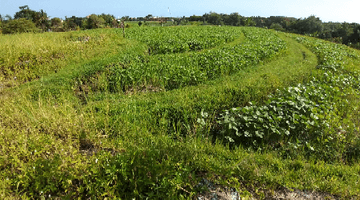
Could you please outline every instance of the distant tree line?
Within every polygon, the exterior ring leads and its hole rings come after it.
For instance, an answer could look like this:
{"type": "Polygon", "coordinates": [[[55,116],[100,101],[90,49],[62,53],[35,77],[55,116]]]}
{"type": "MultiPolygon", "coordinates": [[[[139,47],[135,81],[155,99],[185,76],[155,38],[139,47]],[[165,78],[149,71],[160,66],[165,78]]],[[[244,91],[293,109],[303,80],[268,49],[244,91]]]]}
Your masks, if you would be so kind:
{"type": "Polygon", "coordinates": [[[280,31],[289,32],[312,36],[331,41],[348,45],[360,49],[360,25],[356,23],[349,23],[345,22],[341,23],[335,22],[337,23],[332,22],[324,23],[318,18],[314,16],[310,16],[306,18],[301,18],[299,19],[291,17],[275,16],[267,17],[246,17],[242,16],[237,13],[225,14],[219,14],[214,12],[210,12],[205,14],[201,16],[192,15],[185,20],[202,22],[204,24],[220,25],[241,26],[254,26],[263,28],[274,29],[280,31]]]}
{"type": "MultiPolygon", "coordinates": [[[[331,41],[348,45],[360,49],[360,25],[356,23],[334,23],[332,22],[324,23],[318,18],[314,16],[299,19],[291,17],[276,16],[266,17],[246,17],[242,16],[236,12],[229,14],[221,14],[214,12],[210,12],[200,16],[195,15],[188,17],[177,17],[167,18],[167,20],[172,20],[174,25],[183,25],[194,22],[205,25],[218,25],[241,26],[254,26],[263,28],[274,29],[280,31],[302,34],[312,36],[331,41]]],[[[93,14],[86,17],[78,17],[74,16],[65,18],[64,20],[56,17],[50,19],[44,10],[37,11],[31,10],[28,5],[18,7],[19,11],[15,13],[14,17],[7,15],[3,18],[0,14],[0,33],[7,34],[27,32],[43,32],[48,31],[61,32],[75,30],[80,30],[100,28],[119,28],[119,21],[113,15],[107,14],[103,14],[99,15],[93,14]]],[[[154,17],[150,14],[144,17],[132,18],[128,16],[121,17],[121,20],[128,21],[139,21],[139,25],[147,21],[151,21],[154,17]]],[[[159,20],[164,24],[164,21],[159,20]]]]}
{"type": "Polygon", "coordinates": [[[79,30],[101,28],[109,27],[110,28],[115,28],[119,27],[119,23],[113,15],[107,14],[103,14],[99,15],[93,14],[83,18],[74,16],[70,17],[65,17],[65,20],[56,17],[50,19],[45,11],[42,10],[38,11],[31,10],[28,5],[18,7],[21,10],[15,13],[14,17],[7,15],[3,18],[0,14],[0,29],[3,34],[8,34],[28,32],[45,32],[47,31],[62,32],[74,30],[79,30]]]}

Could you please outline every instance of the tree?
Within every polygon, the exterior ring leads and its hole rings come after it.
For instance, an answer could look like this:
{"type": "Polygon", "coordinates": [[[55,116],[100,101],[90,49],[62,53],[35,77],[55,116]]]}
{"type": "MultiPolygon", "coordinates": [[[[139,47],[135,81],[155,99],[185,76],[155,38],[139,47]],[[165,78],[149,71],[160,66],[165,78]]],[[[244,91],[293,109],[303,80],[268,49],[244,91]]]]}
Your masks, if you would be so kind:
{"type": "Polygon", "coordinates": [[[3,25],[2,32],[4,34],[24,33],[27,32],[38,32],[39,30],[33,22],[24,18],[19,18],[21,19],[17,19],[11,20],[3,25]]]}
{"type": "Polygon", "coordinates": [[[41,12],[37,12],[35,11],[30,9],[28,5],[24,5],[26,6],[21,6],[19,7],[20,11],[16,12],[14,16],[14,19],[19,19],[24,18],[28,20],[31,20],[36,26],[44,31],[45,31],[50,28],[50,24],[48,18],[47,13],[42,10],[39,11],[41,12]]]}
{"type": "Polygon", "coordinates": [[[281,16],[270,16],[266,22],[267,27],[268,27],[269,29],[272,24],[277,24],[275,23],[282,25],[283,22],[285,17],[281,16]]]}
{"type": "Polygon", "coordinates": [[[137,17],[137,21],[145,21],[146,19],[147,18],[141,17],[137,17]]]}
{"type": "Polygon", "coordinates": [[[360,43],[360,25],[357,25],[353,30],[353,32],[348,39],[348,42],[350,42],[354,44],[360,43]]]}
{"type": "Polygon", "coordinates": [[[124,21],[131,21],[130,17],[128,16],[123,16],[121,19],[124,21]]]}
{"type": "Polygon", "coordinates": [[[270,17],[266,19],[266,25],[269,29],[273,24],[280,24],[282,27],[284,32],[285,31],[292,31],[292,30],[294,27],[294,25],[297,21],[297,19],[295,18],[280,16],[270,16],[270,17]]]}
{"type": "Polygon", "coordinates": [[[176,25],[180,25],[181,21],[181,18],[174,18],[174,22],[176,25]]]}
{"type": "Polygon", "coordinates": [[[240,16],[237,12],[233,13],[229,14],[231,15],[225,16],[224,17],[224,23],[227,25],[236,26],[240,26],[241,24],[242,18],[241,14],[240,16]]]}
{"type": "Polygon", "coordinates": [[[20,11],[16,12],[14,16],[14,19],[18,19],[23,18],[33,21],[35,24],[34,20],[36,13],[35,11],[31,10],[30,9],[28,5],[24,5],[19,7],[20,11]]]}
{"type": "Polygon", "coordinates": [[[115,16],[108,14],[103,14],[105,13],[101,14],[100,16],[97,16],[104,19],[104,25],[110,27],[114,27],[113,25],[117,26],[114,24],[113,23],[114,19],[115,21],[115,16]]]}
{"type": "Polygon", "coordinates": [[[103,28],[105,24],[105,20],[97,15],[95,14],[93,14],[89,16],[87,22],[88,29],[90,29],[103,28]]]}
{"type": "Polygon", "coordinates": [[[279,31],[284,31],[284,29],[281,24],[277,23],[273,23],[270,27],[270,29],[273,29],[279,31]]]}
{"type": "Polygon", "coordinates": [[[115,28],[119,28],[120,26],[117,20],[115,19],[113,19],[112,22],[112,27],[115,28]]]}
{"type": "Polygon", "coordinates": [[[252,19],[255,23],[256,25],[254,26],[259,27],[267,27],[267,18],[258,16],[257,17],[253,17],[252,19]]]}
{"type": "Polygon", "coordinates": [[[48,30],[50,27],[50,23],[48,19],[47,13],[45,12],[41,9],[40,12],[36,12],[34,18],[33,22],[37,25],[36,26],[44,31],[48,30]]]}
{"type": "Polygon", "coordinates": [[[186,25],[188,22],[187,18],[184,16],[180,19],[180,24],[182,25],[186,25]]]}
{"type": "Polygon", "coordinates": [[[65,17],[65,21],[63,23],[64,30],[77,30],[81,27],[83,27],[83,18],[75,17],[77,16],[73,16],[70,18],[65,17]]]}
{"type": "Polygon", "coordinates": [[[53,31],[57,32],[62,31],[62,24],[63,24],[61,19],[56,17],[54,18],[52,18],[51,21],[51,27],[52,31],[53,31]]]}
{"type": "Polygon", "coordinates": [[[148,20],[154,17],[153,16],[152,14],[148,14],[145,18],[147,20],[148,20]]]}
{"type": "Polygon", "coordinates": [[[323,30],[323,26],[322,21],[318,18],[312,15],[312,16],[309,17],[304,19],[299,19],[295,25],[294,23],[294,29],[297,33],[304,34],[312,34],[321,33],[323,30]]]}
{"type": "Polygon", "coordinates": [[[198,16],[194,15],[189,17],[189,21],[203,21],[203,17],[202,16],[198,16]]]}
{"type": "Polygon", "coordinates": [[[209,23],[215,25],[222,25],[223,23],[221,15],[218,14],[214,12],[210,12],[210,14],[207,14],[207,13],[203,15],[203,18],[209,23]]]}
{"type": "Polygon", "coordinates": [[[256,24],[256,22],[250,17],[246,17],[248,18],[244,18],[243,21],[243,25],[246,26],[255,26],[256,24]]]}

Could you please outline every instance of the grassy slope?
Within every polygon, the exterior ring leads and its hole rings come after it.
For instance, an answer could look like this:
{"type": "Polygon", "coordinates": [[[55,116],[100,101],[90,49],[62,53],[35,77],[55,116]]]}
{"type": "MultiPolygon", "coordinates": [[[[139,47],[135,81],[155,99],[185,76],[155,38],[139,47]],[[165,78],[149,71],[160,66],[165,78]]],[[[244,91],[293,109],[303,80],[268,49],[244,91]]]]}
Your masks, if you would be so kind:
{"type": "MultiPolygon", "coordinates": [[[[211,115],[232,107],[247,105],[249,101],[263,102],[267,99],[267,95],[280,88],[306,81],[318,63],[315,55],[303,46],[282,34],[278,33],[289,45],[286,53],[262,64],[244,71],[196,86],[156,93],[114,94],[103,92],[89,93],[85,105],[72,89],[72,81],[83,74],[96,72],[109,63],[117,62],[115,58],[97,60],[80,68],[73,65],[56,74],[22,86],[19,90],[6,90],[1,98],[1,170],[1,175],[4,179],[1,192],[3,196],[17,195],[39,196],[41,190],[48,194],[77,197],[105,194],[111,196],[117,193],[125,198],[147,196],[157,198],[165,198],[171,195],[183,196],[193,195],[197,188],[193,188],[203,176],[219,183],[234,186],[246,196],[245,187],[262,188],[268,190],[284,187],[324,191],[348,197],[359,193],[356,174],[360,169],[355,165],[319,163],[301,158],[294,160],[281,158],[274,152],[260,154],[239,148],[231,150],[220,142],[214,142],[210,136],[203,135],[196,121],[203,109],[211,115]],[[188,123],[192,128],[183,127],[179,120],[188,123]],[[64,86],[58,86],[56,80],[60,83],[71,83],[64,86]],[[52,91],[59,91],[55,100],[52,91]],[[111,170],[115,165],[121,172],[111,170]],[[34,89],[46,91],[34,93],[34,89]],[[187,133],[187,137],[180,136],[187,133]],[[67,73],[71,69],[72,73],[67,73]]],[[[144,50],[133,46],[139,52],[144,50]]],[[[355,64],[350,62],[347,66],[355,64]]]]}
{"type": "MultiPolygon", "coordinates": [[[[172,123],[165,120],[179,120],[177,119],[172,119],[170,115],[174,112],[178,114],[174,117],[197,120],[202,109],[211,113],[220,111],[226,108],[245,105],[250,101],[260,101],[266,98],[267,95],[273,92],[280,87],[298,82],[308,77],[311,68],[315,68],[316,63],[316,57],[303,47],[284,37],[289,44],[290,49],[286,54],[272,62],[250,68],[245,71],[200,85],[166,92],[167,93],[150,93],[135,95],[107,95],[108,105],[104,105],[104,101],[99,102],[90,100],[90,108],[101,110],[109,109],[109,112],[114,114],[113,120],[118,120],[124,122],[131,122],[132,127],[135,121],[139,121],[139,126],[158,129],[161,127],[154,127],[154,124],[159,124],[159,121],[167,125],[172,123]],[[306,60],[303,60],[302,51],[308,56],[306,60]],[[153,117],[159,114],[161,118],[153,117]],[[252,95],[255,91],[256,95],[252,95]]],[[[119,124],[124,128],[124,123],[111,123],[115,132],[122,129],[119,127],[113,127],[119,124]]],[[[104,98],[102,93],[89,98],[100,98],[104,98]]],[[[196,123],[192,121],[189,123],[196,123]]]]}
{"type": "Polygon", "coordinates": [[[101,30],[92,30],[80,32],[58,33],[53,33],[35,34],[31,33],[14,35],[1,35],[0,40],[1,45],[0,52],[0,92],[6,87],[12,86],[39,78],[58,71],[63,68],[69,65],[82,65],[91,60],[116,55],[121,48],[130,44],[121,38],[123,37],[115,31],[110,29],[103,29],[101,30]]]}

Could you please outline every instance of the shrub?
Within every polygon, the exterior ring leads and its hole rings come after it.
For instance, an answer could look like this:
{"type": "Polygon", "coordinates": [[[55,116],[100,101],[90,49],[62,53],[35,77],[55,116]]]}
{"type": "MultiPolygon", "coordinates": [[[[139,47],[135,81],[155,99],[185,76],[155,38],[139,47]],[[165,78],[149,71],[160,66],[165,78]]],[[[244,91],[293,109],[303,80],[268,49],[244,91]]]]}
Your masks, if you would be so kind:
{"type": "Polygon", "coordinates": [[[59,32],[63,31],[63,29],[62,20],[59,18],[55,18],[57,17],[51,19],[51,30],[55,32],[59,32]]]}
{"type": "Polygon", "coordinates": [[[87,22],[88,28],[89,29],[103,28],[105,23],[105,20],[101,17],[98,16],[94,14],[93,14],[91,15],[90,15],[87,22]]]}
{"type": "Polygon", "coordinates": [[[39,32],[39,30],[33,22],[29,20],[22,18],[21,19],[17,19],[9,21],[9,22],[4,24],[3,27],[2,32],[5,34],[24,33],[27,32],[39,32]]]}
{"type": "Polygon", "coordinates": [[[284,31],[284,29],[281,24],[277,23],[273,23],[272,25],[271,23],[270,29],[273,29],[279,31],[284,31]]]}

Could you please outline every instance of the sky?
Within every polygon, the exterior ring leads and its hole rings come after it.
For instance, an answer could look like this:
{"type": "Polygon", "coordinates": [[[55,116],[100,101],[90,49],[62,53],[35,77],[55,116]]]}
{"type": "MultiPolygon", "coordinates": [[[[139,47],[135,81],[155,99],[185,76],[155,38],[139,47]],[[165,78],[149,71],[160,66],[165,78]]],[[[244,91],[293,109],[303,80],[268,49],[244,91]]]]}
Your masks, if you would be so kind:
{"type": "Polygon", "coordinates": [[[116,17],[128,16],[133,17],[144,17],[149,14],[161,17],[178,17],[196,15],[201,15],[211,12],[229,14],[236,12],[245,17],[256,16],[266,17],[275,16],[283,16],[301,18],[305,18],[311,15],[318,17],[324,22],[355,22],[360,24],[360,14],[359,10],[360,4],[359,0],[260,0],[175,0],[114,0],[35,0],[0,0],[0,13],[3,17],[7,14],[12,16],[19,10],[19,6],[28,5],[32,10],[39,11],[42,9],[51,17],[58,17],[63,19],[70,16],[84,17],[91,14],[110,14],[116,17]]]}

